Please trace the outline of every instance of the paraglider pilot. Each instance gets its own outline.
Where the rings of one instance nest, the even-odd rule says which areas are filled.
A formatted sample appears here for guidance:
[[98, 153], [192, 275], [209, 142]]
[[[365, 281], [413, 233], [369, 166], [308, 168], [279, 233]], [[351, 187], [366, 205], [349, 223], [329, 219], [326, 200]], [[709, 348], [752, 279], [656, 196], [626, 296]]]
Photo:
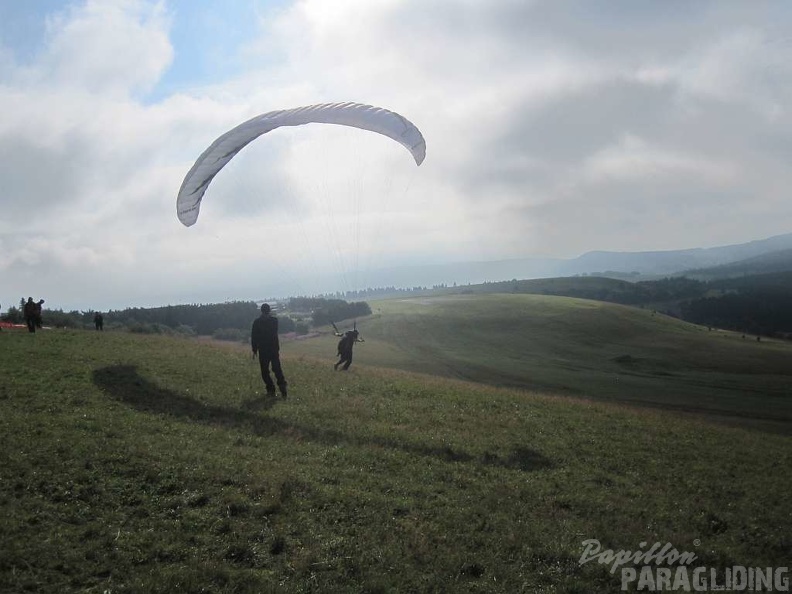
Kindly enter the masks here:
[[270, 365], [281, 394], [285, 399], [287, 395], [287, 383], [283, 373], [279, 357], [278, 321], [276, 316], [271, 315], [271, 307], [265, 302], [261, 307], [261, 315], [253, 322], [251, 334], [251, 344], [253, 356], [258, 355], [261, 371], [261, 375], [266, 388], [267, 396], [275, 396], [275, 386], [270, 376]]
[[[353, 347], [356, 342], [364, 342], [363, 338], [359, 336], [359, 332], [355, 329], [341, 334], [336, 329], [334, 333], [337, 336], [342, 337], [338, 344], [337, 353], [338, 351], [339, 361], [334, 364], [334, 369], [337, 371], [340, 365], [342, 370], [348, 370], [352, 362], [353, 352]], [[333, 324], [334, 330], [336, 326]]]

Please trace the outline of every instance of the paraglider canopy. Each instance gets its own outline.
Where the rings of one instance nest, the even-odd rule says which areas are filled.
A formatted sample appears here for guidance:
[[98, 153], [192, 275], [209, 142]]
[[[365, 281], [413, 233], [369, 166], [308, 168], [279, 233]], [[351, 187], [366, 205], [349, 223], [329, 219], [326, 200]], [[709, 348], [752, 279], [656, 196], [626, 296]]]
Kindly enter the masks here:
[[313, 123], [336, 124], [379, 133], [396, 141], [409, 150], [418, 166], [425, 158], [426, 146], [424, 138], [416, 126], [402, 116], [386, 109], [358, 103], [328, 103], [268, 112], [253, 118], [235, 127], [216, 139], [199, 157], [184, 179], [177, 198], [177, 212], [179, 220], [186, 226], [192, 226], [197, 220], [202, 198], [215, 175], [237, 154], [248, 144], [260, 136], [281, 126], [296, 126]]

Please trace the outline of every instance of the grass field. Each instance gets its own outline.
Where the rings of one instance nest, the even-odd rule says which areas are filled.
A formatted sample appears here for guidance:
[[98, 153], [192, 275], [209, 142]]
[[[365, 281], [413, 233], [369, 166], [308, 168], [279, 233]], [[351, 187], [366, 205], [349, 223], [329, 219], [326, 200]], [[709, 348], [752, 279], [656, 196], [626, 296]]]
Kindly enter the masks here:
[[[0, 504], [0, 592], [617, 592], [620, 582], [603, 564], [578, 564], [585, 539], [598, 539], [605, 548], [636, 550], [641, 542], [661, 542], [698, 555], [697, 566], [788, 566], [792, 529], [790, 479], [792, 444], [786, 436], [714, 425], [658, 412], [357, 365], [348, 373], [332, 373], [329, 362], [294, 353], [283, 357], [291, 388], [288, 400], [264, 399], [257, 366], [244, 351], [168, 337], [56, 330], [34, 334], [0, 332]], [[358, 359], [399, 352], [412, 365], [415, 359], [387, 334], [410, 330], [386, 320], [403, 306], [395, 302], [365, 324], [367, 343], [359, 345]], [[485, 320], [471, 315], [467, 332], [483, 333]], [[427, 317], [440, 306], [425, 304]]]
[[[465, 295], [434, 298], [420, 298], [372, 302], [374, 315], [356, 322], [367, 343], [357, 345], [354, 358], [362, 364], [394, 367], [493, 385], [650, 406], [700, 414], [725, 422], [792, 434], [792, 342], [757, 340], [731, 332], [708, 329], [642, 309], [582, 299], [534, 295]], [[286, 344], [286, 352], [333, 359], [335, 339], [329, 336]]]

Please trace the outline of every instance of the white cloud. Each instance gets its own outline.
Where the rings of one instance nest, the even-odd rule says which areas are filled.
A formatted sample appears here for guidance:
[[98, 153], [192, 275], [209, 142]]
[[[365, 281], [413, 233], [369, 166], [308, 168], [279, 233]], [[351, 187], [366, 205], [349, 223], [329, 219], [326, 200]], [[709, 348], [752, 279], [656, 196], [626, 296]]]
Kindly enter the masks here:
[[133, 92], [147, 92], [157, 82], [172, 60], [173, 51], [168, 38], [168, 19], [162, 3], [149, 4], [134, 0], [88, 0], [85, 4], [72, 6], [62, 13], [52, 16], [48, 21], [48, 45], [33, 75], [39, 84], [46, 86], [55, 85], [61, 88], [73, 88], [92, 93], [107, 93], [123, 96]]
[[725, 186], [733, 182], [739, 173], [739, 164], [730, 162], [717, 162], [704, 156], [686, 153], [680, 150], [672, 151], [651, 145], [642, 139], [627, 133], [616, 145], [605, 147], [587, 158], [582, 165], [582, 178], [588, 183], [597, 183], [608, 180], [643, 180], [647, 182], [661, 178], [671, 178], [679, 180], [688, 180], [692, 178], [709, 184]]
[[791, 97], [792, 85], [792, 47], [786, 43], [771, 39], [762, 30], [738, 28], [702, 47], [700, 51], [683, 59], [678, 66], [677, 78], [682, 91], [700, 99], [711, 99], [722, 102], [738, 102], [758, 111], [769, 119], [775, 119], [788, 111], [788, 101]]

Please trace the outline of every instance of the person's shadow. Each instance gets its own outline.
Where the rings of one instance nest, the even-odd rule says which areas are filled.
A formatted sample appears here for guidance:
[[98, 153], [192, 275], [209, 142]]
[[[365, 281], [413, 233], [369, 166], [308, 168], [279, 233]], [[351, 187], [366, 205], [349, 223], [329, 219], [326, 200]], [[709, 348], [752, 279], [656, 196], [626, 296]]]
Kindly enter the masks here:
[[279, 435], [286, 439], [293, 435], [325, 445], [346, 444], [356, 446], [375, 446], [397, 449], [416, 455], [434, 457], [446, 461], [470, 463], [529, 471], [551, 468], [554, 464], [541, 453], [524, 446], [515, 447], [507, 457], [488, 453], [477, 457], [463, 450], [442, 446], [403, 442], [394, 437], [379, 436], [365, 437], [345, 434], [334, 429], [320, 428], [287, 421], [258, 413], [272, 407], [277, 399], [269, 397], [256, 398], [243, 403], [244, 410], [211, 404], [205, 404], [193, 398], [159, 386], [142, 377], [133, 365], [115, 365], [94, 370], [93, 382], [111, 397], [142, 412], [165, 415], [213, 425], [223, 425], [249, 431], [258, 436]]
[[253, 412], [271, 409], [278, 401], [278, 396], [267, 394], [266, 395], [258, 396], [251, 398], [241, 403], [242, 410]]

